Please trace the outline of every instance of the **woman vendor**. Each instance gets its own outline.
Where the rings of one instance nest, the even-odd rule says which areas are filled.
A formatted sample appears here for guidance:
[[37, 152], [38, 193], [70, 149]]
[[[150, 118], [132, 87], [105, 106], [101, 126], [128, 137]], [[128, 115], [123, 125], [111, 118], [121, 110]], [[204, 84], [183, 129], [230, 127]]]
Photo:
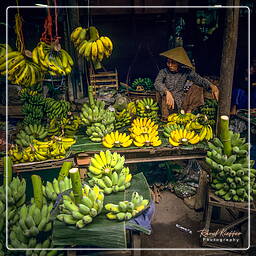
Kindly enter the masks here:
[[[155, 88], [159, 93], [161, 98], [160, 102], [162, 106], [162, 115], [164, 119], [169, 115], [169, 111], [174, 109], [179, 110], [183, 109], [183, 104], [184, 99], [188, 100], [186, 96], [185, 89], [185, 85], [190, 81], [197, 86], [191, 87], [187, 93], [192, 101], [195, 101], [195, 105], [201, 105], [196, 103], [196, 99], [203, 98], [203, 89], [211, 92], [214, 99], [218, 100], [219, 95], [219, 91], [217, 87], [208, 80], [203, 78], [194, 71], [194, 68], [188, 56], [183, 47], [179, 47], [166, 51], [159, 55], [167, 57], [167, 68], [160, 70], [155, 80], [154, 84]], [[193, 107], [186, 109], [186, 112], [191, 112]]]

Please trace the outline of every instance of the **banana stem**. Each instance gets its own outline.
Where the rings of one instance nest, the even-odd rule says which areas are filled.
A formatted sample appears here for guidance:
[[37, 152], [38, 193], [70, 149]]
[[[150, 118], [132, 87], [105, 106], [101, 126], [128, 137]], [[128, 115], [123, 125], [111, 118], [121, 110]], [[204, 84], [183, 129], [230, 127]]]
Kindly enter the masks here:
[[232, 152], [231, 141], [231, 139], [229, 131], [229, 117], [225, 115], [224, 115], [220, 117], [220, 140], [222, 141], [224, 148], [224, 154], [228, 156], [230, 156]]
[[67, 175], [68, 177], [69, 171], [71, 168], [73, 164], [72, 162], [64, 162], [59, 173], [58, 180], [58, 181], [63, 180], [64, 180], [64, 179]]
[[4, 164], [4, 184], [5, 186], [7, 181], [7, 184], [10, 184], [12, 180], [12, 162], [10, 157], [5, 157], [3, 158]]
[[42, 182], [41, 177], [37, 175], [32, 175], [31, 178], [33, 187], [33, 191], [35, 203], [38, 208], [41, 209], [42, 209], [43, 205], [43, 197]]
[[83, 196], [82, 191], [82, 185], [80, 177], [80, 173], [78, 168], [73, 168], [69, 170], [70, 177], [72, 182], [72, 188], [74, 195], [76, 205], [77, 204], [81, 203], [81, 201]]

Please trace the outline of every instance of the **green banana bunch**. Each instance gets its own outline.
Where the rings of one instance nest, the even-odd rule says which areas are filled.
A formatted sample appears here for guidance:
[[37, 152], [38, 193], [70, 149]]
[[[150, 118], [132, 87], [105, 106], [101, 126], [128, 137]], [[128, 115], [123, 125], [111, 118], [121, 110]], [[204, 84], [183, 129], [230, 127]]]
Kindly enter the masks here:
[[[220, 197], [227, 201], [234, 201], [241, 202], [248, 201], [249, 198], [251, 201], [256, 194], [256, 184], [255, 186], [256, 170], [253, 168], [254, 162], [252, 159], [250, 162], [250, 183], [249, 180], [248, 155], [248, 150], [249, 144], [245, 142], [245, 139], [241, 138], [239, 133], [234, 133], [230, 131], [232, 150], [232, 155], [228, 157], [224, 154], [223, 149], [224, 147], [222, 143], [218, 138], [214, 138], [212, 142], [208, 142], [209, 150], [207, 153], [206, 162], [212, 169], [212, 178], [211, 187], [215, 190], [215, 194]], [[248, 189], [249, 185], [251, 188], [251, 194], [248, 194]]]
[[23, 147], [27, 147], [31, 144], [33, 144], [33, 140], [38, 139], [43, 139], [47, 136], [48, 132], [48, 131], [45, 127], [40, 124], [39, 125], [35, 124], [34, 125], [30, 124], [26, 126], [25, 125], [24, 129], [20, 130], [16, 137], [15, 143]]
[[72, 70], [72, 67], [74, 63], [70, 55], [63, 49], [56, 51], [53, 46], [47, 44], [43, 42], [39, 42], [37, 46], [33, 49], [32, 54], [32, 56], [33, 62], [39, 65], [42, 71], [47, 72], [52, 76], [64, 76], [70, 74]]
[[126, 109], [123, 109], [123, 110], [119, 112], [117, 111], [115, 115], [116, 120], [115, 127], [117, 129], [119, 129], [125, 126], [130, 124], [131, 122], [131, 116], [130, 112]]
[[49, 119], [53, 119], [57, 117], [63, 119], [61, 118], [67, 117], [68, 113], [71, 109], [71, 105], [70, 102], [63, 100], [56, 100], [52, 98], [46, 98], [45, 100], [44, 111], [45, 111], [47, 116]]
[[163, 133], [165, 137], [169, 138], [171, 134], [171, 132], [175, 130], [184, 129], [184, 126], [183, 125], [173, 124], [166, 124], [168, 125], [164, 126], [164, 130]]
[[132, 82], [131, 87], [136, 90], [137, 86], [141, 86], [145, 89], [143, 90], [152, 90], [154, 87], [153, 81], [149, 78], [138, 78], [136, 79]]
[[91, 179], [87, 181], [91, 185], [97, 185], [103, 190], [105, 194], [110, 194], [113, 192], [118, 192], [123, 191], [129, 187], [130, 187], [131, 183], [132, 175], [128, 167], [124, 167], [120, 172], [114, 171], [107, 174], [108, 175], [103, 175], [99, 178], [97, 178], [101, 175], [95, 175], [89, 172], [88, 175]]
[[86, 132], [90, 139], [95, 142], [101, 142], [103, 137], [108, 133], [112, 132], [114, 129], [115, 115], [112, 111], [105, 109], [105, 103], [102, 101], [96, 101], [94, 106], [89, 106], [86, 102], [83, 106], [80, 114], [81, 122], [87, 126], [87, 128]]
[[128, 220], [136, 216], [142, 211], [149, 205], [149, 200], [145, 199], [143, 199], [143, 196], [139, 195], [138, 192], [133, 192], [131, 199], [131, 201], [120, 201], [117, 206], [117, 204], [115, 204], [109, 203], [105, 205], [105, 209], [109, 212], [105, 215], [108, 219], [121, 221]]
[[79, 116], [69, 116], [71, 117], [61, 119], [60, 124], [61, 122], [62, 131], [64, 131], [64, 133], [63, 135], [67, 137], [73, 137], [76, 133], [79, 128], [80, 124], [81, 124], [81, 120]]
[[156, 101], [155, 103], [154, 100], [151, 98], [143, 98], [142, 100], [138, 100], [136, 103], [136, 112], [139, 117], [145, 117], [149, 118], [153, 120], [158, 120], [158, 112], [159, 108]]
[[[9, 80], [14, 84], [16, 84], [22, 86], [29, 87], [34, 85], [41, 81], [43, 77], [43, 75], [38, 65], [28, 60], [21, 52], [16, 51], [12, 51], [5, 55], [4, 53], [4, 56], [0, 57], [0, 74], [3, 75], [8, 75], [8, 80]], [[6, 58], [8, 58], [7, 62], [6, 63]]]
[[76, 225], [77, 228], [82, 228], [93, 221], [93, 218], [100, 214], [103, 208], [104, 196], [99, 187], [95, 185], [92, 189], [89, 185], [84, 185], [83, 190], [83, 197], [79, 205], [75, 204], [74, 195], [72, 191], [69, 195], [63, 195], [63, 203], [59, 207], [61, 213], [57, 215], [57, 219], [64, 222], [68, 225]]
[[105, 36], [101, 36], [100, 38], [99, 33], [95, 26], [91, 26], [87, 28], [85, 28], [79, 27], [75, 28], [71, 34], [71, 40], [72, 40], [79, 55], [81, 55], [85, 57], [87, 61], [92, 61], [93, 63], [100, 62], [102, 61], [104, 57], [109, 57], [112, 53], [113, 48], [113, 44], [111, 40], [107, 37]]
[[65, 177], [64, 180], [57, 181], [59, 180], [55, 179], [54, 178], [53, 182], [49, 182], [48, 180], [45, 186], [44, 185], [42, 186], [43, 190], [43, 194], [47, 200], [51, 202], [55, 202], [59, 194], [71, 188], [72, 188], [71, 179], [67, 177]]
[[[42, 92], [42, 88], [41, 84], [37, 84], [28, 88], [27, 87], [19, 89], [19, 96], [21, 101], [24, 102], [35, 103], [33, 104], [37, 103], [37, 105], [39, 105], [38, 103], [42, 101], [44, 102], [44, 97], [35, 99], [33, 98], [31, 101], [31, 96], [35, 96]], [[35, 102], [32, 102], [33, 101]]]

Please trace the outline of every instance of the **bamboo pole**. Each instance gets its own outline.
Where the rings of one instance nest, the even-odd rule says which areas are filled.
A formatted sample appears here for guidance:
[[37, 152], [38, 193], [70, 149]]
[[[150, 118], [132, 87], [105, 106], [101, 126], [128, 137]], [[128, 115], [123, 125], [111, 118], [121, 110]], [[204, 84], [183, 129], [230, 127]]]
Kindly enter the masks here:
[[58, 181], [63, 180], [64, 180], [64, 179], [67, 175], [68, 177], [69, 171], [71, 168], [73, 164], [72, 162], [64, 162], [59, 173], [58, 180]]
[[73, 168], [69, 170], [70, 177], [72, 182], [72, 188], [74, 195], [76, 205], [77, 204], [81, 203], [81, 200], [83, 196], [82, 191], [82, 185], [80, 177], [79, 169], [77, 168]]
[[42, 209], [43, 205], [43, 197], [42, 182], [41, 177], [37, 175], [32, 175], [31, 177], [33, 188], [33, 193], [36, 206], [40, 209]]
[[224, 153], [225, 155], [230, 156], [232, 152], [231, 141], [231, 139], [229, 131], [229, 117], [225, 115], [222, 115], [220, 118], [219, 131], [219, 135], [220, 139], [223, 144], [224, 148]]
[[4, 180], [3, 182], [5, 186], [6, 184], [6, 180], [8, 185], [9, 184], [10, 184], [12, 180], [12, 162], [10, 157], [5, 157], [3, 158], [4, 164]]

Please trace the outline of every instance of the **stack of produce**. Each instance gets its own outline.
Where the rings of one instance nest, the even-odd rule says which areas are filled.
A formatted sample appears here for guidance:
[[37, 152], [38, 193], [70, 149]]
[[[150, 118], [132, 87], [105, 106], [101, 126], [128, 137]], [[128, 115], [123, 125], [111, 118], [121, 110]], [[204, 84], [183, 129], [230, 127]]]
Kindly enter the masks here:
[[89, 106], [89, 105], [85, 103], [82, 108], [82, 111], [80, 115], [82, 123], [84, 123], [87, 127], [86, 133], [92, 141], [97, 142], [101, 142], [103, 137], [107, 134], [112, 132], [114, 129], [115, 116], [114, 112], [111, 111], [107, 109], [105, 109], [105, 103], [102, 101], [96, 101], [96, 103], [92, 105]]
[[61, 135], [67, 137], [73, 137], [76, 133], [81, 123], [81, 121], [80, 117], [76, 116], [69, 116], [61, 119], [55, 118], [50, 121], [48, 129], [48, 134], [49, 136], [53, 135], [57, 135], [57, 136]]
[[79, 27], [75, 28], [71, 34], [71, 39], [73, 42], [79, 54], [80, 55], [84, 56], [87, 60], [88, 61], [94, 61], [92, 62], [98, 61], [102, 61], [104, 57], [108, 57], [112, 54], [113, 46], [112, 42], [108, 37], [104, 36], [99, 37], [99, 33], [98, 30], [93, 26], [89, 26], [91, 27], [85, 28]]
[[173, 124], [182, 124], [184, 125], [193, 120], [197, 118], [196, 117], [194, 114], [190, 113], [185, 113], [184, 110], [181, 110], [180, 113], [174, 113], [168, 116], [168, 123]]
[[112, 133], [106, 135], [103, 139], [102, 143], [105, 147], [109, 148], [116, 147], [128, 147], [132, 144], [132, 140], [129, 135], [126, 135], [126, 133], [120, 133], [117, 131], [113, 132], [110, 132]]
[[77, 228], [82, 228], [86, 225], [92, 222], [94, 217], [101, 213], [102, 209], [103, 209], [104, 195], [98, 186], [91, 187], [87, 185], [82, 186], [79, 172], [78, 168], [71, 168], [69, 172], [72, 182], [72, 191], [67, 195], [63, 195], [63, 204], [59, 205], [60, 212], [57, 216], [57, 219], [66, 223], [70, 225], [76, 225]]
[[136, 112], [139, 117], [145, 117], [149, 118], [153, 120], [157, 120], [158, 118], [158, 112], [159, 108], [156, 101], [155, 103], [154, 100], [151, 98], [143, 98], [142, 100], [138, 100], [136, 103]]
[[56, 51], [53, 46], [49, 45], [42, 41], [38, 43], [37, 47], [34, 48], [32, 52], [32, 58], [34, 62], [35, 63], [39, 65], [41, 69], [42, 70], [49, 73], [50, 75], [55, 76], [63, 76], [67, 75], [72, 72], [73, 61], [71, 57], [64, 49], [60, 49], [59, 51]]
[[115, 116], [116, 120], [115, 127], [117, 129], [119, 129], [130, 124], [131, 122], [131, 115], [128, 109], [123, 109], [123, 110], [119, 112], [117, 110]]
[[44, 101], [44, 109], [48, 118], [51, 119], [53, 119], [57, 117], [61, 119], [67, 117], [67, 116], [71, 109], [71, 103], [65, 100], [56, 100], [52, 98], [46, 98]]
[[0, 44], [0, 57], [2, 57], [6, 55], [6, 47], [8, 52], [8, 53], [12, 51], [12, 49], [9, 45], [5, 44]]
[[172, 131], [171, 132], [169, 138], [169, 142], [171, 145], [176, 147], [177, 146], [191, 144], [195, 144], [199, 142], [200, 140], [200, 139], [199, 135], [194, 132], [195, 131], [190, 131], [185, 128], [179, 128], [181, 129], [176, 129]]
[[[8, 80], [9, 80], [14, 84], [21, 85], [19, 86], [29, 87], [34, 85], [41, 81], [43, 77], [43, 75], [38, 65], [28, 60], [21, 52], [17, 51], [12, 51], [7, 54], [8, 55], [4, 54], [1, 58], [0, 56], [0, 74], [2, 75], [6, 75], [8, 70]], [[8, 69], [7, 71], [6, 66], [6, 64]], [[7, 57], [8, 59], [6, 63], [6, 61]]]
[[55, 177], [52, 183], [48, 181], [47, 181], [46, 185], [42, 187], [43, 189], [43, 194], [45, 198], [49, 201], [55, 202], [57, 198], [58, 194], [62, 193], [67, 190], [71, 188], [72, 188], [71, 179], [67, 177], [66, 177], [62, 180], [57, 180]]
[[71, 138], [57, 137], [53, 137], [52, 140], [41, 142], [43, 141], [33, 140], [33, 145], [29, 145], [31, 146], [25, 148], [20, 151], [17, 145], [12, 147], [8, 152], [13, 162], [18, 163], [28, 162], [39, 161], [43, 161], [49, 159], [61, 159], [66, 157], [66, 151], [76, 142], [75, 139]]
[[147, 199], [143, 199], [143, 196], [139, 195], [137, 192], [133, 192], [131, 199], [131, 201], [120, 201], [118, 205], [110, 203], [106, 204], [105, 207], [106, 210], [109, 211], [106, 215], [108, 219], [115, 220], [123, 221], [124, 220], [128, 220], [136, 216], [137, 215], [148, 206], [149, 202]]
[[41, 124], [41, 121], [44, 116], [44, 107], [45, 101], [44, 97], [40, 94], [36, 94], [28, 97], [23, 96], [25, 95], [20, 95], [23, 102], [22, 111], [22, 112], [25, 116], [23, 120], [23, 123], [25, 126], [31, 124]]
[[209, 124], [212, 126], [214, 126], [216, 122], [217, 114], [218, 102], [216, 100], [210, 99], [206, 99], [205, 102], [205, 104], [198, 109], [200, 110], [196, 111], [199, 113], [207, 116]]
[[16, 144], [23, 147], [27, 147], [31, 144], [33, 144], [33, 140], [38, 139], [43, 139], [47, 136], [48, 132], [48, 131], [45, 127], [40, 124], [39, 125], [35, 124], [34, 125], [30, 124], [26, 126], [21, 130], [19, 132], [17, 135], [17, 139], [15, 141]]
[[91, 186], [95, 184], [99, 186], [103, 190], [105, 194], [111, 194], [112, 192], [116, 192], [123, 191], [131, 185], [130, 182], [132, 178], [132, 174], [130, 174], [129, 168], [124, 166], [125, 159], [123, 155], [122, 157], [115, 152], [113, 154], [108, 150], [104, 152], [102, 150], [99, 154], [95, 154], [93, 158], [91, 158], [91, 162], [89, 168], [88, 177], [89, 175], [90, 180], [88, 181]]
[[[210, 149], [207, 153], [206, 162], [211, 167], [212, 171], [212, 180], [211, 185], [215, 190], [215, 194], [220, 197], [227, 201], [236, 201], [241, 202], [248, 201], [248, 199], [252, 200], [252, 196], [256, 196], [256, 182], [255, 184], [256, 170], [253, 168], [254, 162], [252, 159], [250, 162], [250, 183], [249, 180], [248, 155], [248, 143], [245, 143], [245, 139], [240, 137], [240, 133], [233, 133], [230, 131], [232, 151], [231, 150], [231, 155], [227, 156], [224, 152], [224, 146], [220, 139], [216, 138], [213, 139], [213, 143], [209, 142], [208, 144]], [[251, 187], [251, 195], [248, 195], [249, 184]]]
[[154, 87], [153, 81], [149, 78], [139, 78], [135, 79], [132, 83], [131, 87], [136, 90], [136, 89], [138, 86], [142, 86], [144, 89], [145, 90], [152, 90]]
[[131, 136], [133, 139], [134, 144], [139, 147], [148, 146], [158, 146], [162, 143], [158, 135], [158, 126], [155, 122], [148, 118], [138, 118], [133, 120], [132, 126], [129, 130], [131, 131]]

